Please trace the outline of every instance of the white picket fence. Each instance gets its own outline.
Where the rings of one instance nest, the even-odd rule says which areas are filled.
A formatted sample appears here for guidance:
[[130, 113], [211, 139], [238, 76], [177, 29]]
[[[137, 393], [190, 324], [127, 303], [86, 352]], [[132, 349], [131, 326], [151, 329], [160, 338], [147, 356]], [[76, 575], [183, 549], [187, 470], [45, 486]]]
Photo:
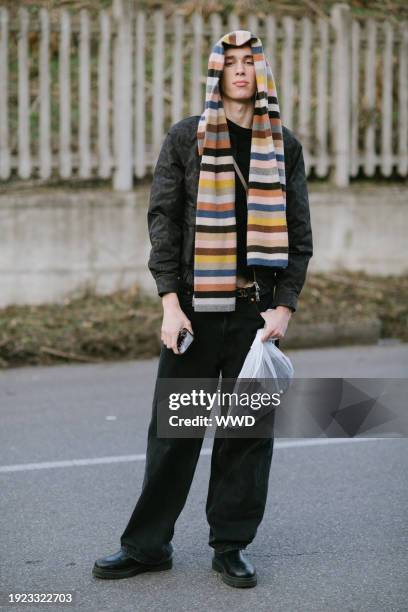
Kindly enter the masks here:
[[355, 176], [408, 176], [408, 26], [406, 22], [395, 25], [370, 19], [363, 22], [352, 20], [347, 4], [334, 5], [330, 17], [317, 19], [284, 17], [278, 21], [272, 14], [261, 20], [252, 14], [242, 21], [232, 12], [226, 24], [217, 13], [205, 20], [196, 12], [188, 18], [179, 13], [168, 19], [162, 10], [134, 12], [130, 0], [114, 0], [112, 13], [102, 10], [97, 14], [82, 10], [76, 15], [62, 9], [57, 15], [41, 8], [38, 18], [32, 18], [26, 9], [20, 9], [18, 20], [11, 19], [6, 9], [0, 7], [0, 181], [16, 176], [22, 179], [36, 178], [46, 181], [51, 178], [112, 179], [114, 189], [130, 190], [134, 178], [143, 178], [151, 171], [168, 127], [185, 116], [202, 113], [208, 56], [214, 43], [223, 33], [236, 29], [249, 29], [261, 37], [276, 80], [283, 123], [294, 131], [303, 144], [307, 173], [330, 178], [337, 186], [345, 186]]

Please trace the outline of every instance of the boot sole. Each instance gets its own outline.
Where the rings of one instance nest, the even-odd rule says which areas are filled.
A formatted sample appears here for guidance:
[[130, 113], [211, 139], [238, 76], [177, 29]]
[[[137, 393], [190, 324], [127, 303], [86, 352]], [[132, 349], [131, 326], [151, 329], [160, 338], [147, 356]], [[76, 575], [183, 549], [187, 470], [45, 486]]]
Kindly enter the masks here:
[[212, 567], [216, 572], [221, 573], [221, 578], [227, 585], [239, 588], [246, 588], [255, 587], [257, 584], [257, 576], [249, 577], [237, 577], [231, 576], [226, 573], [222, 565], [217, 562], [214, 558], [212, 561]]
[[134, 568], [130, 568], [126, 570], [114, 570], [104, 569], [99, 567], [95, 565], [92, 571], [93, 576], [104, 579], [119, 579], [126, 578], [134, 576], [138, 574], [149, 572], [155, 572], [168, 570], [172, 568], [172, 561], [171, 559], [158, 565], [150, 565], [145, 567], [139, 566]]

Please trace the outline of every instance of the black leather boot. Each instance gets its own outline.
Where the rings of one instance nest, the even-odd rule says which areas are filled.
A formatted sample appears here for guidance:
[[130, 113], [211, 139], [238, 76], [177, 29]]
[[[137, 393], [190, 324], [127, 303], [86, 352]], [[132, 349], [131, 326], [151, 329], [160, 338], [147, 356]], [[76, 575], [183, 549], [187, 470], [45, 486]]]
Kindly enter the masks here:
[[221, 573], [222, 580], [227, 584], [234, 587], [254, 587], [257, 583], [257, 578], [256, 571], [253, 565], [246, 559], [241, 550], [236, 549], [224, 552], [215, 552], [212, 562], [212, 568], [216, 571]]
[[160, 571], [172, 568], [172, 559], [163, 562], [155, 565], [142, 563], [131, 557], [122, 548], [118, 552], [108, 556], [96, 560], [92, 572], [94, 577], [108, 579], [117, 579], [130, 577], [140, 573], [152, 571]]

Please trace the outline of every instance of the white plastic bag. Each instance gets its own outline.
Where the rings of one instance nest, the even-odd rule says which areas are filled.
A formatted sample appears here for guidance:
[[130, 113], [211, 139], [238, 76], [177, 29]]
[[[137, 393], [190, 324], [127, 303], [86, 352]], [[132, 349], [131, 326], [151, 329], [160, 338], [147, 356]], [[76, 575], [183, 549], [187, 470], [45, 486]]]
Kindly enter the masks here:
[[[274, 409], [268, 404], [261, 406], [259, 402], [259, 391], [271, 394], [278, 393], [281, 397], [288, 389], [294, 374], [294, 369], [290, 360], [274, 343], [274, 338], [264, 341], [260, 340], [264, 332], [264, 328], [260, 328], [257, 332], [240, 372], [234, 384], [228, 415], [232, 417], [250, 415], [256, 418], [256, 422], [265, 422], [264, 416], [269, 415], [268, 425], [273, 427], [270, 417], [274, 414]], [[249, 407], [240, 403], [240, 398], [248, 395], [256, 399], [256, 406], [252, 405]], [[234, 429], [236, 425], [228, 425], [228, 427]]]
[[290, 360], [274, 343], [273, 338], [262, 342], [261, 337], [264, 332], [264, 328], [257, 329], [257, 333], [238, 376], [237, 385], [239, 385], [239, 379], [249, 379], [254, 380], [269, 379], [276, 382], [276, 391], [283, 393], [288, 389], [294, 374], [294, 369]]

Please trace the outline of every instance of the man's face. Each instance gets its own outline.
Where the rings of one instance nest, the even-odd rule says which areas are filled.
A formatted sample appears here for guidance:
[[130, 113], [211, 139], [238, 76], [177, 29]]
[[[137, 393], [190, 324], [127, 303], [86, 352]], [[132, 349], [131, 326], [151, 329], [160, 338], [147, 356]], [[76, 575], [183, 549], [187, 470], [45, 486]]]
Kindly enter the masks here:
[[220, 80], [221, 95], [238, 101], [240, 100], [245, 101], [253, 97], [257, 88], [254, 62], [250, 45], [240, 46], [241, 47], [226, 48], [224, 54], [224, 68]]

